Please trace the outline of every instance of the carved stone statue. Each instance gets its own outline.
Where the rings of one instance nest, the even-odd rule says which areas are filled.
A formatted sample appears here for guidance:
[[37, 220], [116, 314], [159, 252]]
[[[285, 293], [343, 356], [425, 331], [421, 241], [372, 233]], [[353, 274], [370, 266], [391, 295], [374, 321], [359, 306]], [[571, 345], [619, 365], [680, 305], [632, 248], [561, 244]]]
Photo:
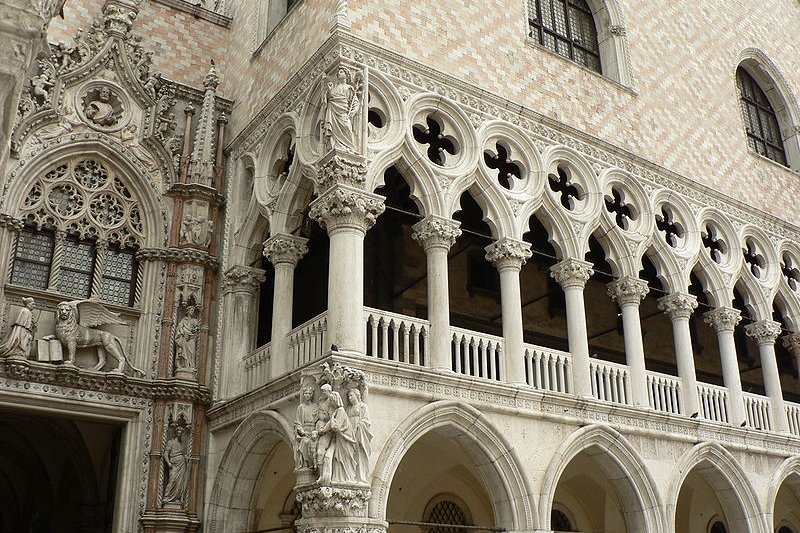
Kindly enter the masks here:
[[185, 507], [185, 501], [189, 476], [188, 460], [183, 440], [183, 436], [187, 429], [185, 425], [179, 423], [171, 424], [174, 429], [174, 435], [166, 444], [162, 456], [168, 478], [163, 494], [162, 507], [174, 506], [180, 508]]
[[134, 124], [130, 124], [119, 132], [120, 140], [125, 147], [130, 150], [133, 155], [143, 164], [148, 171], [152, 172], [158, 168], [158, 164], [154, 158], [138, 143], [136, 136], [137, 126]]
[[213, 221], [205, 219], [203, 216], [186, 213], [181, 222], [181, 231], [180, 236], [181, 244], [191, 244], [203, 247], [207, 247], [209, 244], [213, 235]]
[[351, 151], [355, 149], [354, 119], [360, 108], [360, 97], [361, 87], [360, 82], [355, 86], [351, 80], [349, 72], [343, 67], [338, 68], [335, 81], [328, 78], [324, 79], [325, 87], [323, 92], [321, 106], [324, 112], [321, 129], [324, 150], [339, 148]]
[[316, 445], [317, 437], [316, 426], [319, 410], [317, 404], [314, 403], [314, 387], [310, 386], [305, 386], [301, 391], [301, 403], [297, 408], [294, 428], [296, 444], [295, 453], [295, 461], [297, 469], [304, 468], [317, 468], [316, 457]]
[[371, 422], [368, 407], [362, 400], [360, 390], [353, 388], [347, 391], [348, 406], [346, 411], [349, 418], [352, 434], [356, 444], [356, 462], [357, 468], [356, 475], [357, 481], [366, 482], [369, 474], [369, 459], [371, 451], [370, 443], [372, 439], [372, 434], [370, 430]]
[[98, 90], [97, 96], [87, 103], [85, 113], [86, 117], [99, 126], [112, 126], [117, 123], [118, 119], [113, 106], [110, 102], [111, 96], [111, 92], [107, 87], [103, 87]]
[[[332, 391], [330, 385], [325, 384], [321, 386], [322, 394], [321, 403], [325, 401], [325, 410], [320, 406], [320, 416], [317, 422], [318, 441], [317, 446], [317, 462], [319, 470], [319, 476], [318, 483], [325, 485], [334, 482], [351, 482], [355, 480], [356, 470], [355, 442], [350, 427], [350, 421], [344, 408], [341, 396], [338, 392]], [[322, 419], [323, 410], [330, 412], [326, 420]]]
[[36, 322], [33, 316], [32, 311], [34, 307], [34, 298], [24, 297], [22, 301], [24, 305], [20, 310], [15, 321], [11, 327], [10, 331], [5, 341], [0, 347], [0, 357], [27, 358], [30, 352], [31, 345], [36, 328]]
[[72, 132], [75, 127], [83, 123], [73, 109], [68, 107], [62, 119], [59, 123], [43, 127], [35, 134], [41, 142], [54, 139], [68, 133]]
[[176, 328], [175, 343], [175, 363], [176, 371], [194, 371], [196, 366], [197, 336], [198, 338], [200, 327], [200, 322], [197, 316], [197, 307], [188, 305], [185, 316], [178, 323]]
[[105, 324], [124, 324], [119, 318], [119, 314], [111, 312], [100, 303], [90, 300], [61, 301], [56, 308], [56, 334], [44, 337], [45, 341], [56, 337], [67, 350], [65, 364], [74, 364], [75, 353], [77, 348], [90, 347], [97, 347], [98, 362], [91, 370], [101, 370], [106, 362], [106, 353], [117, 359], [118, 365], [114, 372], [122, 373], [126, 365], [139, 375], [144, 376], [144, 372], [131, 365], [126, 357], [124, 347], [120, 339], [112, 333], [95, 329], [93, 327]]

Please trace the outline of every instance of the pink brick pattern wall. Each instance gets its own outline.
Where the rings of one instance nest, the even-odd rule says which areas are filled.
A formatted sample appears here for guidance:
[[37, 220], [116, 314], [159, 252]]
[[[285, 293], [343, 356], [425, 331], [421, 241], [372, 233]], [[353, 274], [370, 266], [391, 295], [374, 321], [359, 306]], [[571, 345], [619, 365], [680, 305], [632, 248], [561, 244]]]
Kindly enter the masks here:
[[452, 0], [426, 3], [419, 0], [349, 0], [354, 33], [365, 39], [586, 132], [785, 219], [800, 223], [793, 191], [798, 191], [798, 176], [747, 151], [734, 80], [739, 52], [749, 47], [759, 47], [777, 64], [796, 94], [800, 96], [800, 3], [794, 0], [773, 0], [766, 2], [719, 0], [654, 2], [650, 0], [617, 0], [626, 20], [627, 39], [636, 83], [634, 94], [597, 75], [530, 44], [527, 34], [526, 0]]

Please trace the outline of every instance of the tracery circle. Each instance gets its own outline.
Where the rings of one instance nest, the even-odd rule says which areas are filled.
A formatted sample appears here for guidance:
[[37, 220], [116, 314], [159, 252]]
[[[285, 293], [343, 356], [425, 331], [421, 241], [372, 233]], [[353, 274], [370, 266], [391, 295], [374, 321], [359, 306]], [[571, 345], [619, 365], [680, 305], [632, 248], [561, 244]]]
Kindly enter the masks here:
[[98, 223], [107, 227], [115, 226], [123, 222], [125, 211], [123, 205], [117, 197], [108, 193], [102, 193], [95, 196], [90, 200], [89, 211], [92, 218]]
[[108, 171], [103, 165], [93, 160], [80, 161], [75, 167], [74, 172], [76, 180], [85, 187], [93, 190], [104, 186], [108, 180]]
[[85, 204], [85, 200], [76, 187], [70, 184], [55, 185], [50, 191], [48, 195], [48, 203], [53, 210], [59, 215], [67, 217], [73, 216], [81, 212]]

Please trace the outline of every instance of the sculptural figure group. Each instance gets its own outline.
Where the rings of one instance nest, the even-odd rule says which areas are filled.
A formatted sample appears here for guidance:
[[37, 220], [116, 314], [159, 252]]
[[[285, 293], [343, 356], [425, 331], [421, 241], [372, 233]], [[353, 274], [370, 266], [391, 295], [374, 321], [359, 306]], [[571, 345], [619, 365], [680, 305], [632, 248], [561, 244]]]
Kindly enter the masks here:
[[310, 468], [318, 472], [319, 476], [317, 480], [319, 484], [366, 482], [369, 470], [370, 443], [372, 436], [370, 429], [371, 423], [367, 406], [362, 400], [361, 390], [357, 388], [346, 389], [346, 408], [340, 392], [334, 390], [330, 383], [323, 383], [319, 388], [319, 394], [315, 402], [316, 386], [305, 385], [301, 391], [301, 402], [296, 411], [295, 430], [296, 445], [295, 450], [296, 469]]

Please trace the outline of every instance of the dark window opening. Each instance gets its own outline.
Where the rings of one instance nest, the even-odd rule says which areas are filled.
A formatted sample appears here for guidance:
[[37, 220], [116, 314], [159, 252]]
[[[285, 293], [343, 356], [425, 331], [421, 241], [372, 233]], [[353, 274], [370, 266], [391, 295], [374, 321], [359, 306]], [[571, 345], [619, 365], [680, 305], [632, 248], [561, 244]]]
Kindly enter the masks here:
[[585, 0], [528, 0], [528, 11], [529, 35], [538, 40], [541, 45], [550, 50], [597, 72], [601, 74], [601, 63], [596, 28], [591, 9]]
[[740, 101], [749, 147], [759, 154], [768, 158], [784, 166], [788, 167], [779, 123], [775, 112], [766, 95], [753, 77], [744, 68], [739, 67], [736, 74], [737, 84], [739, 89]]

